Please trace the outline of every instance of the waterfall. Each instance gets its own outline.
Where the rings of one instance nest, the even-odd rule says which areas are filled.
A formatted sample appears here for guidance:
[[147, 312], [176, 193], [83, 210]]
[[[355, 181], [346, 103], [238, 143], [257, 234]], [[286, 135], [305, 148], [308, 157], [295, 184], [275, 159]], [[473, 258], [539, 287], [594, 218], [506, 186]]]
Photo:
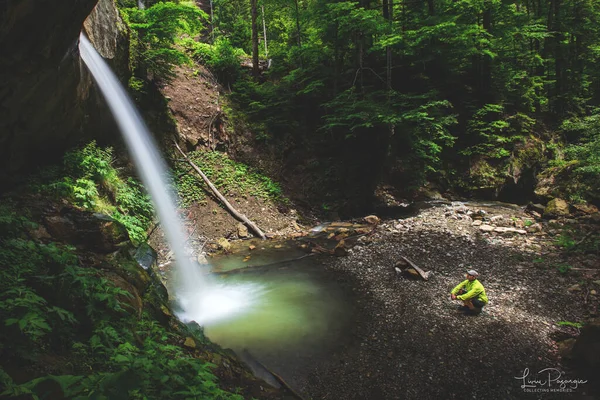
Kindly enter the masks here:
[[173, 195], [169, 192], [167, 183], [168, 169], [139, 113], [114, 74], [86, 37], [81, 33], [79, 46], [81, 56], [101, 90], [115, 118], [144, 185], [151, 197], [169, 245], [174, 254], [178, 278], [175, 288], [176, 298], [181, 309], [176, 316], [185, 321], [195, 321], [203, 325], [234, 316], [254, 305], [261, 294], [262, 285], [251, 284], [230, 286], [212, 281], [208, 275], [201, 274], [199, 266], [190, 260], [185, 248], [185, 238], [181, 228], [182, 224], [176, 213], [176, 203]]
[[114, 74], [86, 37], [81, 33], [80, 38], [80, 51], [81, 57], [89, 69], [107, 101], [108, 105], [116, 120], [125, 140], [128, 149], [135, 162], [139, 174], [146, 189], [151, 197], [166, 237], [175, 257], [179, 274], [182, 278], [181, 295], [201, 292], [207, 290], [207, 277], [202, 275], [199, 270], [189, 258], [184, 245], [186, 240], [181, 228], [181, 223], [176, 212], [177, 207], [174, 198], [168, 189], [166, 179], [168, 175], [165, 163], [158, 151], [146, 126], [137, 110], [118, 80]]
[[138, 9], [143, 10], [145, 9], [145, 5], [143, 1], [144, 0], [138, 0]]

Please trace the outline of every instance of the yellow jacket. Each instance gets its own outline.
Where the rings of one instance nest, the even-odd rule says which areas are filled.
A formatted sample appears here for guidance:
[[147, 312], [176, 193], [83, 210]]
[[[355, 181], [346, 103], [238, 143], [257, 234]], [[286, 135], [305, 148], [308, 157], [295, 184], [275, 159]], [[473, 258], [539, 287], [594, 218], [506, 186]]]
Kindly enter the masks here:
[[464, 289], [465, 293], [461, 295], [457, 296], [457, 299], [462, 300], [478, 299], [480, 301], [486, 304], [488, 303], [488, 299], [486, 295], [485, 290], [482, 284], [476, 279], [471, 281], [470, 280], [466, 280], [462, 282], [453, 289], [452, 288], [451, 294], [455, 294], [459, 292], [460, 289]]

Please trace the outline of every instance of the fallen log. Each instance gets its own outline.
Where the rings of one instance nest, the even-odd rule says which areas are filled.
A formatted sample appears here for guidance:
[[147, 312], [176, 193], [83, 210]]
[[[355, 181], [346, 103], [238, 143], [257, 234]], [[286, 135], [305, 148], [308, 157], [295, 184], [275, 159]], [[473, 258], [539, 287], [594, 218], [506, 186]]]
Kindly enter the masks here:
[[430, 275], [430, 272], [426, 272], [424, 271], [411, 261], [407, 258], [403, 256], [399, 256], [408, 264], [420, 275], [423, 280], [427, 281]]
[[181, 149], [177, 142], [174, 143], [177, 149], [182, 155], [185, 159], [202, 178], [212, 191], [215, 195], [226, 207], [233, 216], [244, 223], [254, 232], [264, 240], [267, 239], [265, 235], [258, 227], [258, 226], [251, 221], [244, 215], [238, 212], [225, 198], [212, 183], [208, 178], [197, 165], [190, 160], [187, 156]]

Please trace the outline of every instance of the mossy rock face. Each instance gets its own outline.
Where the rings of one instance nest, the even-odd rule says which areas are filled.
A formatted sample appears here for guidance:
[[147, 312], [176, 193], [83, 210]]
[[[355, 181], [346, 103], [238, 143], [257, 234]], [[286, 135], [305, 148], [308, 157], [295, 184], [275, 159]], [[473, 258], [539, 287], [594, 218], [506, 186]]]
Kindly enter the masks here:
[[548, 202], [544, 210], [544, 217], [553, 217], [568, 216], [570, 213], [568, 204], [564, 199], [556, 198]]
[[44, 216], [44, 225], [48, 233], [55, 239], [64, 242], [72, 244], [82, 249], [102, 253], [106, 253], [113, 252], [129, 242], [128, 234], [126, 229], [121, 223], [106, 215], [97, 213], [92, 214], [86, 211], [80, 210], [71, 206], [66, 206]]

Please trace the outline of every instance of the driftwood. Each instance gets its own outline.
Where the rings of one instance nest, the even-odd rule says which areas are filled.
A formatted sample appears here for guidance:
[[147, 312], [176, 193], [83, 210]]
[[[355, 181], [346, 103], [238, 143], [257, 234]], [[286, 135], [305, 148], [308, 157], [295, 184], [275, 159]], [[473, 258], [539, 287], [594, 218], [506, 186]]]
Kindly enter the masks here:
[[399, 256], [408, 264], [420, 275], [423, 280], [427, 281], [429, 277], [430, 273], [431, 272], [426, 272], [424, 271], [411, 261], [405, 257], [403, 256]]
[[266, 237], [264, 233], [251, 221], [244, 215], [238, 212], [225, 198], [212, 183], [208, 178], [195, 163], [193, 163], [181, 149], [175, 141], [175, 145], [177, 149], [198, 174], [201, 176], [204, 181], [210, 188], [215, 195], [227, 208], [234, 217], [241, 221], [249, 227], [253, 231], [264, 240]]

